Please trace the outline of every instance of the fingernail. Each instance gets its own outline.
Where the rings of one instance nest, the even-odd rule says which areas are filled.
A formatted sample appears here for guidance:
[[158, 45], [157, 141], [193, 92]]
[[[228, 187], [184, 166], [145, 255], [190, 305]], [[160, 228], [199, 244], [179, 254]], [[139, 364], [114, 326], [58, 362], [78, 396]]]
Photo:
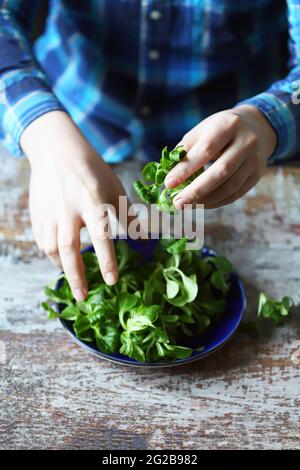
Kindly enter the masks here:
[[185, 203], [183, 198], [179, 197], [178, 198], [173, 200], [174, 205], [177, 210], [179, 210], [183, 209]]
[[81, 301], [85, 299], [86, 297], [86, 292], [85, 290], [80, 288], [76, 288], [73, 293], [75, 298], [77, 301]]
[[112, 272], [109, 272], [105, 274], [105, 280], [106, 284], [110, 285], [114, 285], [116, 283], [117, 279], [116, 275]]
[[169, 177], [169, 178], [167, 177], [165, 181], [166, 186], [170, 187], [174, 187], [178, 185], [178, 181], [177, 178], [173, 177]]

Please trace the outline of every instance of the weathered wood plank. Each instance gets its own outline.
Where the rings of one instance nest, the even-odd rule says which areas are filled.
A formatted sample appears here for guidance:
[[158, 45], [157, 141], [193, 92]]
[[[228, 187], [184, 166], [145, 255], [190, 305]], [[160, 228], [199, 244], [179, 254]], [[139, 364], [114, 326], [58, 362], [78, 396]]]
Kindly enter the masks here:
[[291, 345], [282, 341], [284, 335], [270, 341], [253, 342], [239, 335], [231, 344], [201, 363], [173, 370], [145, 371], [121, 368], [96, 359], [72, 345], [62, 332], [50, 335], [39, 333], [22, 335], [7, 333], [3, 337], [8, 346], [8, 363], [1, 371], [1, 400], [2, 404], [1, 421], [1, 448], [7, 447], [88, 448], [185, 448], [294, 448], [299, 446], [299, 371], [290, 360], [292, 349]]
[[[295, 354], [300, 338], [300, 312], [284, 327], [265, 334], [262, 338], [253, 339], [241, 332], [224, 348], [205, 360], [193, 365], [166, 370], [138, 370], [117, 366], [92, 357], [71, 342], [57, 322], [49, 322], [39, 306], [43, 285], [56, 276], [57, 270], [38, 251], [33, 243], [27, 206], [28, 166], [25, 161], [1, 157], [0, 192], [0, 339], [6, 347], [6, 359], [0, 363], [0, 448], [45, 448], [173, 449], [286, 448], [300, 448], [299, 408], [300, 362]], [[206, 213], [206, 241], [231, 258], [246, 282], [249, 300], [248, 315], [254, 314], [258, 292], [263, 289], [272, 295], [291, 294], [299, 304], [300, 252], [300, 168], [278, 168], [270, 168], [267, 174], [255, 190], [242, 200], [229, 207]], [[134, 169], [128, 164], [124, 178], [128, 180]]]

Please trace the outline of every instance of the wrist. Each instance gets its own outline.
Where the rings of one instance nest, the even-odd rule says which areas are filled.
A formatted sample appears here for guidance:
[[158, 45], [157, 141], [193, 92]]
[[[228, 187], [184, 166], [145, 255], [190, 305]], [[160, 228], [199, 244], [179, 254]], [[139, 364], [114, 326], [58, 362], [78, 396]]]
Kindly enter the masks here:
[[69, 146], [68, 142], [76, 149], [80, 148], [86, 141], [68, 114], [63, 111], [55, 110], [41, 116], [28, 125], [22, 134], [20, 141], [21, 148], [29, 160], [32, 166], [36, 160], [44, 160], [48, 156], [53, 160], [58, 154], [60, 159], [62, 158], [62, 154], [68, 157], [70, 152], [57, 151], [58, 149], [70, 147]]
[[234, 107], [234, 111], [238, 113], [248, 124], [257, 137], [258, 138], [259, 150], [263, 158], [267, 160], [271, 156], [275, 149], [277, 145], [277, 136], [275, 131], [267, 119], [264, 115], [259, 109], [254, 106], [250, 105], [242, 105], [235, 108]]

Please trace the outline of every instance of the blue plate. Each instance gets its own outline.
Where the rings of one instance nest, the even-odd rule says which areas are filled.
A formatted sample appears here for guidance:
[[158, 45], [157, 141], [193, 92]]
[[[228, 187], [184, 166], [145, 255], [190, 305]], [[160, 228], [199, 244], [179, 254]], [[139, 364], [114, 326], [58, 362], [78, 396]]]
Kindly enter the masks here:
[[[139, 367], [167, 367], [190, 363], [205, 357], [209, 354], [218, 349], [228, 341], [237, 329], [243, 317], [246, 306], [246, 299], [244, 287], [237, 274], [231, 273], [231, 285], [225, 310], [221, 317], [206, 330], [202, 335], [197, 338], [187, 338], [187, 342], [183, 345], [192, 347], [203, 346], [202, 351], [194, 351], [190, 357], [173, 361], [159, 361], [143, 363], [118, 353], [112, 354], [107, 354], [98, 350], [96, 344], [84, 342], [76, 337], [73, 328], [73, 323], [60, 318], [60, 321], [68, 333], [76, 343], [91, 353], [107, 360], [124, 365]], [[157, 240], [151, 240], [142, 242], [129, 239], [127, 241], [132, 248], [138, 253], [143, 261], [151, 260], [152, 256], [153, 250], [157, 243]], [[201, 251], [203, 256], [217, 256], [216, 252], [204, 246]], [[93, 247], [90, 246], [81, 251], [94, 251]], [[60, 288], [62, 280], [56, 283], [56, 289]], [[55, 308], [60, 311], [58, 304]]]

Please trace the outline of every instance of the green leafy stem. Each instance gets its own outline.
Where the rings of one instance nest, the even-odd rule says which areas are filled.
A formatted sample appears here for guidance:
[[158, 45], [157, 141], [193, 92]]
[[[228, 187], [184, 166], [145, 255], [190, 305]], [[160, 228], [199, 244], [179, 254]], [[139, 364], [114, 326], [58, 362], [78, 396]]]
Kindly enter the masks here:
[[164, 188], [164, 181], [168, 173], [185, 157], [186, 152], [182, 146], [177, 146], [176, 148], [169, 152], [166, 146], [162, 151], [160, 162], [149, 162], [142, 170], [143, 181], [136, 180], [133, 184], [134, 190], [142, 202], [149, 204], [155, 204], [158, 210], [172, 213], [176, 212], [173, 203], [174, 197], [196, 178], [204, 169], [200, 169], [175, 188]]

